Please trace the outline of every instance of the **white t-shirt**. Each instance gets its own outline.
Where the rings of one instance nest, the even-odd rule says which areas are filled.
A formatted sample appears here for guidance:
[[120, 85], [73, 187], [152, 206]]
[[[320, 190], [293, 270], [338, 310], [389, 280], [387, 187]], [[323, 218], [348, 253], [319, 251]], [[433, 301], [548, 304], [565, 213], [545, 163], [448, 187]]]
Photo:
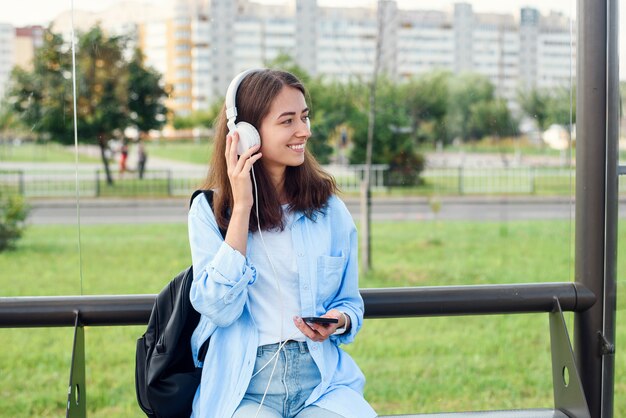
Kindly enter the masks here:
[[[256, 269], [257, 273], [256, 281], [249, 287], [249, 303], [252, 316], [259, 330], [259, 346], [276, 343], [287, 339], [305, 341], [305, 337], [295, 326], [292, 319], [294, 315], [301, 315], [301, 307], [299, 289], [299, 279], [295, 254], [293, 248], [291, 227], [295, 216], [287, 210], [288, 205], [282, 205], [285, 213], [286, 225], [284, 231], [262, 231], [262, 240], [261, 235], [258, 231], [252, 234], [247, 246], [247, 256]], [[281, 315], [282, 319], [282, 336], [281, 333]]]

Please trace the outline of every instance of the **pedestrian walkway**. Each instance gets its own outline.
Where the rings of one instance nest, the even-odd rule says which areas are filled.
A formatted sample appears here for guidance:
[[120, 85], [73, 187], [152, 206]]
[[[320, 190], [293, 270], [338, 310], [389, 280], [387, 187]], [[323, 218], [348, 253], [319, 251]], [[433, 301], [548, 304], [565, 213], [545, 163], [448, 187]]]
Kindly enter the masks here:
[[[148, 148], [148, 152], [146, 170], [166, 170], [189, 171], [193, 171], [206, 169], [206, 165], [161, 158], [151, 155]], [[98, 146], [94, 145], [79, 145], [78, 150], [79, 154], [89, 156], [96, 158], [100, 158], [100, 150]], [[131, 170], [136, 170], [138, 159], [137, 148], [134, 144], [129, 148], [128, 165]]]

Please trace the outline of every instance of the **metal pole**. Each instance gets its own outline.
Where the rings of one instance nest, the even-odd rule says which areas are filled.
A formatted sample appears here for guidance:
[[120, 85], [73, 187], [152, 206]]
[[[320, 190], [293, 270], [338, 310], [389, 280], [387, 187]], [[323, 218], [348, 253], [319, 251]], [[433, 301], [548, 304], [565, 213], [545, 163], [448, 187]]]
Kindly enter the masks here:
[[616, 321], [616, 302], [617, 284], [616, 280], [617, 252], [618, 201], [619, 187], [618, 173], [619, 155], [618, 147], [619, 135], [619, 107], [620, 101], [619, 94], [618, 31], [619, 19], [618, 0], [607, 0], [607, 55], [607, 93], [606, 160], [607, 164], [606, 175], [605, 269], [604, 278], [604, 337], [601, 343], [601, 351], [603, 355], [602, 374], [602, 385], [601, 416], [605, 418], [613, 418], [614, 396], [615, 362]]
[[364, 179], [361, 184], [361, 237], [362, 247], [360, 255], [361, 261], [361, 271], [364, 275], [372, 267], [371, 252], [371, 172], [373, 145], [375, 124], [376, 108], [376, 93], [382, 43], [382, 39], [384, 31], [384, 1], [379, 0], [377, 4], [377, 17], [378, 21], [376, 43], [376, 52], [373, 73], [370, 88], [368, 124], [368, 132], [366, 148], [366, 155]]
[[[365, 302], [365, 318], [388, 318], [465, 315], [553, 312], [557, 298], [563, 311], [583, 312], [595, 304], [598, 298], [581, 284], [564, 282], [543, 283], [488, 285], [385, 288], [371, 288], [359, 290]], [[147, 324], [156, 296], [152, 295], [111, 295], [24, 297], [0, 297], [0, 328], [71, 326], [76, 324], [76, 312], [80, 312], [80, 324], [84, 326], [110, 326]]]
[[615, 147], [617, 102], [614, 97], [618, 88], [614, 73], [617, 68], [616, 57], [617, 26], [614, 17], [609, 20], [609, 11], [615, 14], [613, 0], [595, 1], [578, 0], [577, 64], [577, 135], [576, 194], [576, 280], [598, 295], [598, 301], [591, 309], [575, 315], [575, 348], [578, 366], [592, 418], [608, 418], [612, 417], [613, 361], [603, 353], [614, 341], [614, 334], [604, 326], [614, 327], [615, 306], [612, 288], [615, 276], [616, 192], [616, 158]]

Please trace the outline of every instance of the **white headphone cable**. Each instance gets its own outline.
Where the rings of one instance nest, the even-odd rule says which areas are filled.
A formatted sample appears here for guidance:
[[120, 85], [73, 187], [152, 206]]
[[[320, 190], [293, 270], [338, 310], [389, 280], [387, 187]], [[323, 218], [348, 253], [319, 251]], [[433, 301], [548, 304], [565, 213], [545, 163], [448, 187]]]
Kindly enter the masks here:
[[255, 204], [257, 223], [259, 235], [267, 257], [273, 272], [276, 284], [278, 289], [280, 302], [280, 328], [279, 345], [277, 351], [267, 363], [258, 371], [252, 377], [256, 376], [263, 369], [275, 358], [274, 365], [267, 384], [262, 398], [254, 418], [257, 418], [263, 405], [265, 399], [278, 363], [278, 356], [280, 352], [284, 347], [288, 339], [283, 340], [284, 328], [284, 304], [280, 282], [273, 263], [263, 237], [260, 221], [259, 212], [258, 188], [253, 164], [251, 170], [255, 193]]

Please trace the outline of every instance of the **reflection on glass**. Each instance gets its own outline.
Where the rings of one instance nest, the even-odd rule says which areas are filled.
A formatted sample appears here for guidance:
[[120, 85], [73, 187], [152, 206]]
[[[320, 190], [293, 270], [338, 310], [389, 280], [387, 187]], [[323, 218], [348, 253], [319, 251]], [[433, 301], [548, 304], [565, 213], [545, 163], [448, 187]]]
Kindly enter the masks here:
[[[574, 1], [552, 1], [548, 10], [541, 1], [510, 2], [338, 1], [307, 0], [271, 1], [192, 0], [128, 2], [74, 0], [75, 11], [69, 1], [26, 1], [20, 17], [0, 19], [0, 163], [0, 193], [19, 194], [33, 207], [25, 234], [11, 253], [0, 252], [0, 284], [4, 294], [80, 294], [75, 177], [79, 184], [83, 294], [154, 293], [190, 262], [186, 226], [187, 198], [205, 177], [213, 139], [211, 127], [231, 78], [245, 68], [264, 66], [284, 67], [304, 78], [311, 94], [313, 140], [307, 146], [342, 185], [343, 197], [359, 222], [359, 193], [368, 134], [369, 93], [376, 56], [376, 37], [382, 36], [371, 185], [374, 196], [372, 270], [361, 277], [361, 287], [411, 286], [572, 280], [575, 123], [576, 18]], [[367, 394], [382, 413], [391, 413], [543, 406], [550, 403], [549, 387], [528, 394], [528, 388], [550, 379], [547, 357], [538, 357], [523, 379], [500, 347], [532, 345], [533, 351], [548, 355], [547, 337], [540, 318], [490, 318], [490, 328], [473, 319], [369, 322], [352, 351], [370, 379]], [[94, 416], [137, 415], [128, 361], [141, 328], [92, 329], [87, 338]], [[496, 356], [501, 370], [512, 369], [501, 381], [480, 382], [499, 395], [475, 397], [480, 387], [467, 388], [476, 375], [493, 376], [497, 371], [484, 369], [485, 359]], [[76, 35], [78, 166], [74, 165], [73, 109], [70, 42], [73, 29]], [[19, 400], [8, 410], [43, 417], [50, 408], [33, 406]], [[414, 382], [400, 400], [385, 393], [392, 380]], [[468, 346], [466, 354], [453, 353], [448, 342], [457, 340]], [[393, 373], [386, 377], [378, 368], [382, 351]], [[379, 342], [381, 333], [398, 348], [396, 353]], [[491, 326], [503, 337], [487, 345]], [[46, 394], [45, 405], [56, 405], [57, 394]], [[431, 359], [435, 367], [411, 362], [415, 358]], [[0, 376], [0, 387], [9, 386], [7, 378]], [[472, 373], [457, 374], [467, 364]], [[454, 396], [456, 404], [439, 402]], [[405, 353], [405, 341], [415, 342]], [[506, 406], [495, 399], [510, 399]]]

